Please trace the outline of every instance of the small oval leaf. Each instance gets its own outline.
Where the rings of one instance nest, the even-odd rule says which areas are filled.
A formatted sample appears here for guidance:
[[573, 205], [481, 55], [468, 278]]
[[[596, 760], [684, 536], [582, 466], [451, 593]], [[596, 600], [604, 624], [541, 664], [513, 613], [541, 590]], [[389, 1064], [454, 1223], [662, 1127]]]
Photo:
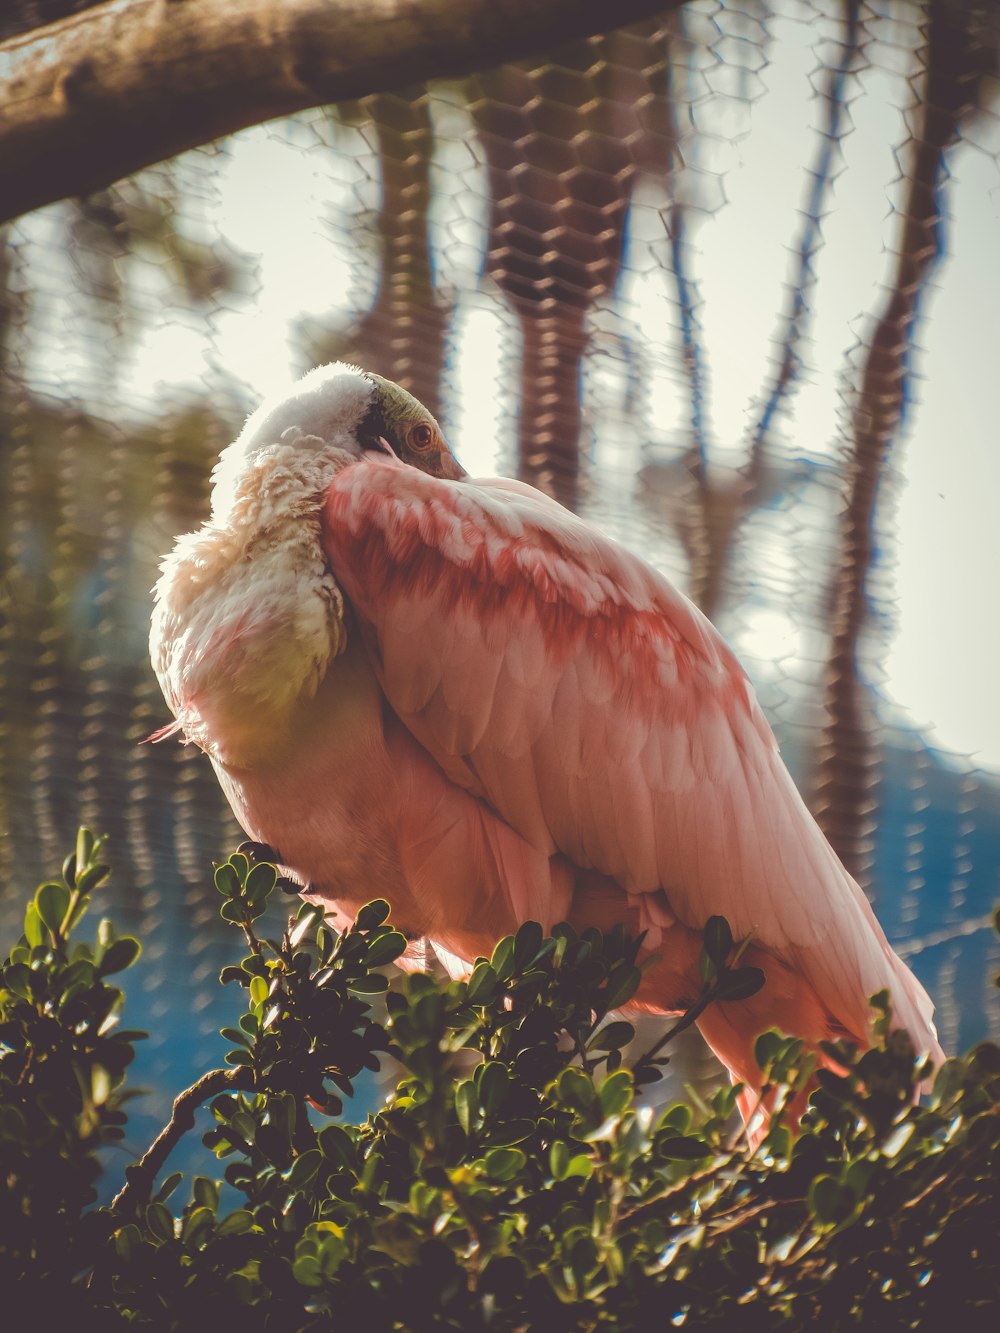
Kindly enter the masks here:
[[723, 966], [731, 951], [733, 944], [733, 938], [730, 926], [725, 917], [718, 915], [712, 915], [706, 923], [703, 932], [703, 943], [706, 954], [717, 967]]
[[500, 1181], [509, 1181], [523, 1169], [527, 1159], [525, 1153], [518, 1148], [506, 1147], [499, 1147], [490, 1150], [486, 1155], [484, 1160], [487, 1173], [492, 1179]]
[[35, 906], [42, 924], [54, 934], [58, 934], [68, 911], [70, 899], [70, 892], [62, 883], [50, 882], [40, 886], [35, 895]]
[[366, 904], [360, 909], [355, 918], [355, 928], [360, 931], [373, 929], [385, 923], [389, 917], [391, 909], [389, 903], [383, 899], [376, 899]]
[[698, 1160], [712, 1155], [712, 1151], [702, 1139], [696, 1136], [677, 1136], [664, 1138], [657, 1143], [658, 1152], [663, 1156], [674, 1160], [689, 1161]]
[[236, 870], [228, 861], [227, 862], [215, 868], [214, 875], [214, 881], [216, 890], [227, 897], [233, 897], [238, 895], [240, 891], [240, 882]]
[[129, 936], [123, 936], [112, 943], [103, 956], [98, 966], [99, 973], [104, 976], [125, 970], [137, 960], [141, 953], [141, 946], [138, 940]]
[[722, 973], [719, 978], [717, 999], [727, 1001], [735, 1001], [745, 999], [757, 993], [765, 983], [765, 973], [757, 967], [741, 967], [736, 969]]

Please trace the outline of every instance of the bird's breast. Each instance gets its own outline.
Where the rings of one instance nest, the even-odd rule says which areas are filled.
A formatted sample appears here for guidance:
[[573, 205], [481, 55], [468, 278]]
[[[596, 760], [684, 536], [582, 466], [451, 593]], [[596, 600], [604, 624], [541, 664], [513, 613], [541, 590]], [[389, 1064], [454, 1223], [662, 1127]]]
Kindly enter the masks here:
[[212, 759], [221, 783], [241, 824], [251, 836], [276, 848], [282, 860], [305, 883], [320, 886], [332, 896], [361, 903], [375, 896], [398, 896], [402, 875], [386, 809], [392, 806], [395, 777], [385, 743], [382, 695], [358, 637], [354, 637], [340, 657], [331, 662], [315, 696], [300, 702], [276, 733], [264, 760], [245, 768]]

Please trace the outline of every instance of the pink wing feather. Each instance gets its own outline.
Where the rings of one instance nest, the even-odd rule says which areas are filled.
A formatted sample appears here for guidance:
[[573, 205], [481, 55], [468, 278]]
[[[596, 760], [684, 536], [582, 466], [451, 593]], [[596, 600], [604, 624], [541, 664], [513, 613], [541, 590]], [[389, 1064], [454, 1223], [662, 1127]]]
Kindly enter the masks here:
[[829, 847], [796, 791], [742, 669], [710, 623], [658, 573], [536, 490], [508, 480], [446, 482], [380, 458], [342, 470], [328, 489], [323, 540], [330, 566], [363, 625], [376, 671], [393, 710], [451, 780], [480, 797], [535, 848], [613, 878], [627, 895], [643, 895], [653, 920], [675, 918], [696, 929], [715, 913], [805, 977], [836, 1022], [859, 1037], [867, 1033], [869, 994], [890, 985], [896, 1019], [923, 1049], [937, 1050], [929, 999], [889, 946], [864, 896]]

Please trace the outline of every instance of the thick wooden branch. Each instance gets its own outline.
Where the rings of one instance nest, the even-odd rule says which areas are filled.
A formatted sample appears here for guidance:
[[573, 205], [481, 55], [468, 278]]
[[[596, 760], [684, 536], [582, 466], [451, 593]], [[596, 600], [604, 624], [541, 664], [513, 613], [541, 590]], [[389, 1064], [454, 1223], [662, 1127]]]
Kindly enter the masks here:
[[250, 125], [315, 106], [358, 97], [431, 78], [451, 77], [542, 51], [569, 39], [582, 37], [680, 5], [677, 0], [499, 0], [112, 0], [108, 3], [0, 44], [0, 222], [60, 198], [87, 194], [141, 168]]

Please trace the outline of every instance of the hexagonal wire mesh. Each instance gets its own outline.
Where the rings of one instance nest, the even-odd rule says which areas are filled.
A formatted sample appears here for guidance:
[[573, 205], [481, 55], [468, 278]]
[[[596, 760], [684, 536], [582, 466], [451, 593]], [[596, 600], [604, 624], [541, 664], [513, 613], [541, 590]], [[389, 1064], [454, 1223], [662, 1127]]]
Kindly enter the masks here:
[[989, 6], [849, 0], [697, 1], [673, 14], [474, 76], [273, 122], [155, 168], [84, 201], [58, 204], [21, 219], [0, 236], [0, 408], [3, 505], [0, 521], [0, 885], [0, 925], [11, 936], [24, 892], [57, 863], [79, 820], [112, 834], [115, 916], [148, 941], [131, 1019], [154, 1029], [141, 1076], [163, 1093], [219, 1057], [216, 969], [231, 950], [204, 872], [239, 836], [205, 760], [190, 747], [138, 744], [168, 716], [145, 659], [149, 595], [159, 557], [204, 515], [211, 461], [264, 391], [319, 361], [346, 357], [405, 383], [439, 415], [470, 472], [515, 472], [551, 491], [662, 568], [714, 618], [750, 669], [791, 763], [839, 852], [872, 895], [889, 934], [933, 993], [946, 1046], [1000, 1032], [987, 974], [998, 957], [988, 923], [1000, 858], [1000, 736], [992, 675], [997, 651], [991, 607], [979, 599], [997, 571], [998, 464], [987, 435], [997, 418], [999, 124], [996, 31]]

